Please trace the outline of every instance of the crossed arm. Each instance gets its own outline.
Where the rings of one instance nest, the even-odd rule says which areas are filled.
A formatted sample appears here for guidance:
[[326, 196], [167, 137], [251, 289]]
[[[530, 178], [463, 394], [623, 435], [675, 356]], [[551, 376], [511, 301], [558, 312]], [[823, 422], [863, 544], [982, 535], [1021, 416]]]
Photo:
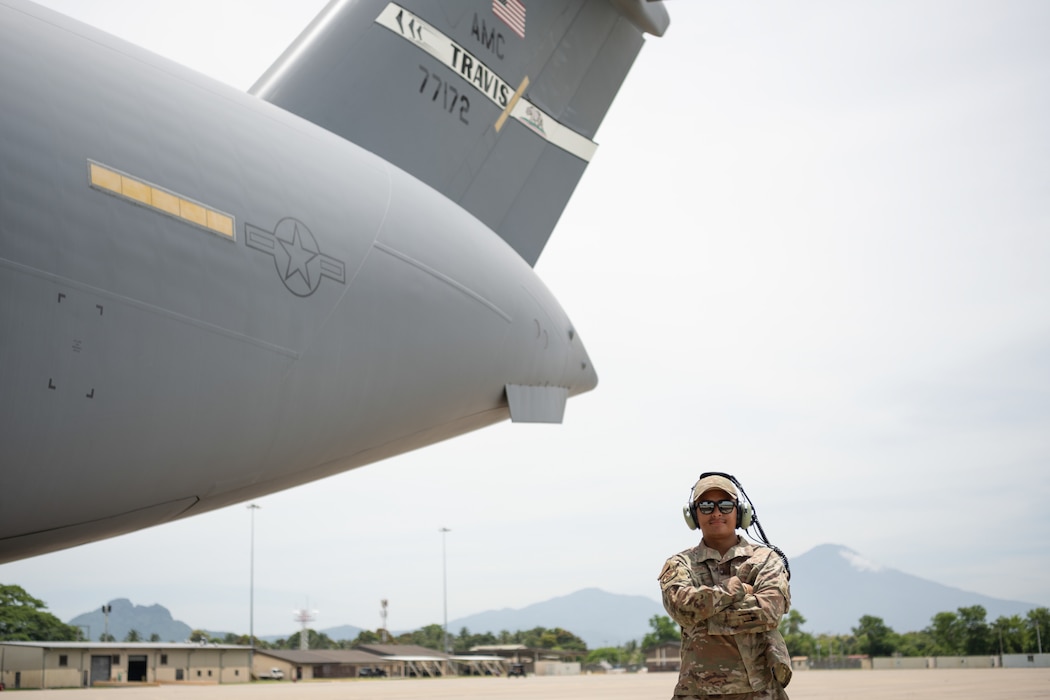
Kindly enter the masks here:
[[714, 586], [695, 586], [688, 561], [679, 554], [666, 562], [660, 576], [663, 604], [670, 616], [687, 632], [705, 624], [709, 634], [729, 635], [761, 632], [776, 629], [781, 617], [788, 608], [789, 598], [786, 573], [778, 556], [771, 552], [762, 552], [743, 563], [735, 575]]

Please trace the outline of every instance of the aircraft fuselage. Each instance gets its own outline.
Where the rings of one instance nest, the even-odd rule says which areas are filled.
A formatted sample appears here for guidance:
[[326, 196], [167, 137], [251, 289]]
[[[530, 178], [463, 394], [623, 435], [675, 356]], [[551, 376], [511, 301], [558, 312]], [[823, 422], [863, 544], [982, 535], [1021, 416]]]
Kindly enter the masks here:
[[0, 5], [0, 390], [4, 413], [0, 426], [0, 563], [195, 514], [350, 469], [508, 418], [507, 385], [562, 388], [571, 395], [593, 388], [597, 378], [568, 318], [529, 266], [497, 236], [451, 201], [376, 156], [300, 118], [56, 14], [19, 0], [3, 0]]

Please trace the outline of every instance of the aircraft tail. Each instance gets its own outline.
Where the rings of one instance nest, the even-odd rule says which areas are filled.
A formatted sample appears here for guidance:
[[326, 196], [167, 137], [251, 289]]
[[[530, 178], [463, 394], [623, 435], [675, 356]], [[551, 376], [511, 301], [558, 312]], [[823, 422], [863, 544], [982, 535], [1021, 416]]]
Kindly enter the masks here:
[[448, 196], [493, 229], [530, 264], [534, 265], [595, 150], [594, 135], [644, 42], [643, 32], [661, 36], [670, 22], [661, 2], [642, 0], [448, 0], [333, 0], [253, 87], [251, 93], [323, 127], [379, 155]]

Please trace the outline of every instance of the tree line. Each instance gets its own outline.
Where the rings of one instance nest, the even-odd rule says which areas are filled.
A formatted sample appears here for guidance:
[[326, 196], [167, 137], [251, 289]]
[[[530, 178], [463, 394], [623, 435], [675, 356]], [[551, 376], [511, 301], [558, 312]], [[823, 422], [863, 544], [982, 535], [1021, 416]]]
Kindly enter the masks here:
[[[879, 617], [864, 614], [847, 635], [812, 634], [802, 629], [807, 619], [797, 610], [792, 610], [781, 620], [780, 627], [791, 655], [820, 659], [862, 654], [870, 656], [933, 656], [988, 655], [1050, 651], [1050, 608], [1038, 607], [1024, 615], [1002, 616], [988, 623], [986, 608], [976, 605], [934, 615], [929, 626], [919, 631], [897, 633]], [[601, 661], [623, 666], [644, 663], [644, 652], [661, 643], [680, 640], [679, 628], [668, 616], [655, 615], [649, 620], [650, 630], [641, 641], [589, 650], [581, 638], [562, 628], [537, 627], [527, 631], [471, 633], [466, 627], [447, 637], [453, 653], [463, 654], [477, 646], [519, 644], [532, 648], [577, 652], [575, 658], [586, 663]], [[63, 623], [46, 610], [44, 602], [29, 595], [20, 586], [0, 584], [0, 641], [86, 641], [81, 628]], [[349, 649], [365, 644], [412, 644], [440, 651], [446, 648], [444, 628], [436, 624], [394, 636], [383, 630], [362, 630], [354, 640], [335, 640], [310, 628], [306, 632], [310, 649]], [[219, 637], [202, 630], [193, 630], [189, 641], [197, 642], [250, 645], [250, 636], [228, 633]], [[268, 649], [299, 649], [301, 632], [271, 643], [257, 638], [254, 647]], [[147, 639], [133, 629], [121, 640], [102, 634], [99, 641], [161, 642], [155, 633]]]
[[[458, 634], [449, 631], [448, 644], [453, 653], [465, 653], [475, 646], [503, 644], [522, 644], [529, 647], [565, 651], [587, 652], [585, 641], [565, 629], [537, 627], [526, 631], [475, 634], [463, 627]], [[441, 625], [431, 624], [419, 629], [394, 636], [381, 629], [373, 631], [364, 629], [353, 639], [334, 640], [322, 632], [307, 628], [307, 641], [309, 649], [348, 649], [368, 644], [379, 644], [416, 645], [440, 651], [446, 649], [444, 629]], [[251, 642], [247, 635], [237, 635], [229, 633], [223, 636], [211, 636], [203, 630], [194, 630], [189, 641], [247, 645]], [[286, 638], [270, 642], [256, 638], [255, 647], [267, 649], [300, 649], [301, 631]]]
[[[66, 624], [47, 611], [45, 603], [29, 594], [18, 585], [0, 585], [0, 641], [87, 641], [80, 627]], [[473, 634], [465, 627], [457, 634], [449, 633], [448, 643], [454, 653], [464, 653], [476, 646], [503, 644], [520, 644], [533, 648], [578, 652], [581, 658], [589, 654], [585, 642], [573, 633], [561, 628], [536, 627], [525, 631]], [[383, 643], [421, 646], [441, 651], [446, 648], [444, 628], [433, 623], [417, 630], [393, 636], [383, 630], [362, 630], [354, 640], [333, 640], [323, 633], [310, 629], [306, 630], [308, 647], [312, 649], [347, 649], [362, 645]], [[213, 635], [203, 630], [192, 630], [189, 641], [197, 643], [213, 643], [250, 645], [250, 636], [233, 634]], [[271, 642], [256, 638], [254, 647], [266, 649], [300, 649], [301, 631], [286, 638]], [[132, 628], [122, 641], [109, 634], [100, 634], [98, 642], [161, 642], [158, 634], [152, 634], [148, 639]]]
[[[956, 612], [940, 612], [932, 617], [930, 625], [919, 631], [897, 633], [879, 617], [864, 614], [848, 635], [812, 634], [803, 630], [807, 619], [797, 610], [792, 610], [782, 618], [779, 627], [791, 656], [808, 656], [817, 660], [837, 658], [860, 654], [875, 657], [899, 655], [911, 657], [993, 655], [1050, 651], [1050, 608], [1043, 607], [1032, 609], [1025, 615], [1001, 616], [991, 623], [987, 621], [987, 611], [982, 605], [958, 608]], [[642, 649], [649, 649], [660, 643], [680, 640], [679, 626], [666, 616], [655, 616], [650, 621], [652, 632], [642, 640]]]
[[870, 657], [899, 655], [908, 657], [994, 655], [1016, 653], [1039, 653], [1044, 649], [1050, 651], [1050, 609], [1043, 607], [1032, 609], [1025, 615], [1001, 616], [991, 622], [987, 621], [987, 610], [982, 606], [959, 607], [956, 612], [940, 612], [933, 616], [929, 625], [920, 631], [897, 633], [879, 617], [864, 614], [848, 635], [813, 635], [801, 629], [806, 620], [798, 610], [792, 610], [781, 621], [780, 628], [792, 656], [803, 655], [815, 658], [864, 654]]

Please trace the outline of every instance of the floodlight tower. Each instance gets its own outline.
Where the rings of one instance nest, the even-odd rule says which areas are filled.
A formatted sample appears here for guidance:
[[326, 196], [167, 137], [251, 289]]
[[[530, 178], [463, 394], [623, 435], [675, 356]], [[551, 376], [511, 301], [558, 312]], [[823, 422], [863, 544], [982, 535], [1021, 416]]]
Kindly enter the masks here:
[[104, 615], [104, 621], [105, 619], [104, 628], [105, 630], [102, 639], [108, 642], [109, 641], [108, 624], [108, 619], [109, 615], [112, 610], [112, 604], [104, 604], [101, 609]]
[[388, 599], [381, 599], [381, 608], [380, 612], [381, 618], [381, 643], [387, 643], [387, 635]]
[[301, 624], [300, 650], [308, 650], [308, 624], [316, 619], [318, 611], [312, 610], [301, 609], [294, 611], [295, 616], [295, 620]]

